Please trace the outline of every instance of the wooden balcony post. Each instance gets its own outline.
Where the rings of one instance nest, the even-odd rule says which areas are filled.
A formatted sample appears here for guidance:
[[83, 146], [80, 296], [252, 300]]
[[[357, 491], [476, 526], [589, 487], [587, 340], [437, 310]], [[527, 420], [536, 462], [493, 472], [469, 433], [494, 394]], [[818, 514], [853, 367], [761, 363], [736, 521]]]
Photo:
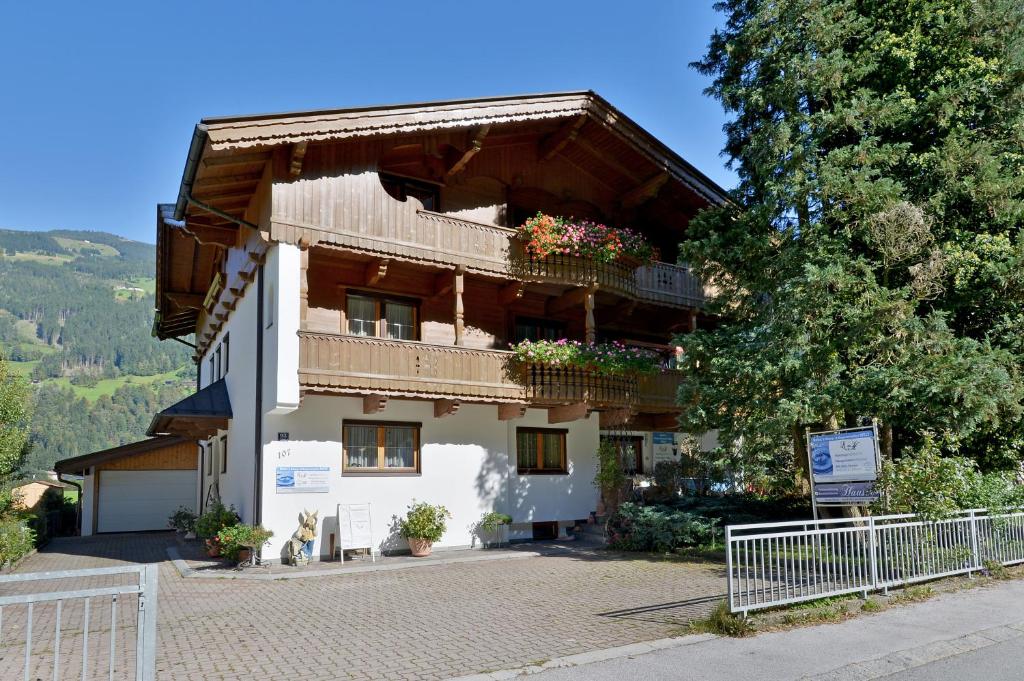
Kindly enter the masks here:
[[307, 330], [308, 308], [308, 289], [309, 247], [311, 242], [304, 237], [299, 240], [300, 256], [300, 288], [299, 292], [300, 300], [300, 329]]
[[347, 287], [340, 285], [337, 287], [339, 303], [339, 334], [348, 334], [347, 323]]
[[689, 313], [689, 325], [691, 333], [697, 330], [697, 314], [696, 310], [691, 310]]
[[585, 340], [588, 344], [592, 344], [596, 342], [596, 326], [594, 314], [595, 296], [595, 289], [591, 287], [586, 290], [584, 297], [584, 305], [586, 314], [585, 321]]
[[455, 294], [454, 301], [454, 320], [455, 346], [464, 346], [464, 308], [463, 299], [465, 266], [457, 266], [455, 270], [453, 288]]

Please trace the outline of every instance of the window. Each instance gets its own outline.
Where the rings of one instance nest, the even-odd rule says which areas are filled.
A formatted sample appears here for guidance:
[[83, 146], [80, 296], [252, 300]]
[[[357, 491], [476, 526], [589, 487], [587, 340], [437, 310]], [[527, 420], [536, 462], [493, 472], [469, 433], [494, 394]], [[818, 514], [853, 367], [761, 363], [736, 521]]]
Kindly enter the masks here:
[[211, 476], [213, 467], [211, 461], [213, 453], [213, 443], [211, 442], [205, 445], [203, 449], [203, 464], [206, 476]]
[[389, 195], [400, 201], [404, 201], [410, 196], [420, 201], [425, 210], [434, 211], [440, 210], [439, 187], [430, 183], [392, 175], [380, 174], [380, 182]]
[[215, 371], [213, 377], [214, 380], [218, 380], [223, 376], [222, 371], [223, 367], [222, 360], [222, 345], [218, 345], [215, 351]]
[[230, 333], [226, 333], [222, 344], [223, 348], [223, 360], [222, 377], [227, 375], [229, 370], [230, 348]]
[[557, 340], [565, 337], [565, 327], [564, 323], [552, 320], [523, 317], [517, 317], [515, 321], [514, 336], [516, 343], [526, 340], [534, 341], [545, 340]]
[[228, 452], [227, 445], [227, 436], [225, 435], [220, 437], [220, 470], [221, 474], [226, 474], [227, 470], [227, 456]]
[[558, 429], [530, 428], [517, 428], [517, 473], [522, 474], [567, 474], [566, 439], [568, 430]]
[[643, 438], [639, 436], [602, 436], [602, 440], [611, 441], [616, 447], [622, 466], [623, 472], [628, 475], [643, 474], [643, 459], [642, 455], [643, 447]]
[[343, 471], [349, 473], [420, 473], [419, 451], [420, 433], [420, 423], [401, 423], [350, 421], [343, 424]]
[[349, 294], [346, 303], [346, 314], [348, 322], [348, 330], [351, 335], [381, 337], [400, 340], [417, 340], [417, 310], [415, 305], [409, 302], [392, 299], [382, 299], [365, 295]]

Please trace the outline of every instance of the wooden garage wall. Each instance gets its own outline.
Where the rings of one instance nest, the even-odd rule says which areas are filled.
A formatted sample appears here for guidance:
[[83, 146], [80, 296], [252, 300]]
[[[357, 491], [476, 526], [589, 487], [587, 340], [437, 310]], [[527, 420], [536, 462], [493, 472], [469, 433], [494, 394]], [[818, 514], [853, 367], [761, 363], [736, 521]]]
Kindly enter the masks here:
[[184, 442], [176, 445], [155, 450], [132, 456], [127, 456], [100, 464], [96, 468], [100, 470], [195, 470], [197, 466], [197, 444], [189, 442]]

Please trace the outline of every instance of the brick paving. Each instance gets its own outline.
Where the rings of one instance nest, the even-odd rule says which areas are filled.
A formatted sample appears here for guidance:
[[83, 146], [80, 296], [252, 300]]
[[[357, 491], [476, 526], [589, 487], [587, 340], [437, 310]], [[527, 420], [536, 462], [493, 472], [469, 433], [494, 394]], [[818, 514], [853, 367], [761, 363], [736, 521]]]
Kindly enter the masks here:
[[[182, 578], [167, 559], [165, 549], [176, 542], [170, 534], [133, 534], [57, 540], [19, 565], [18, 572], [88, 568], [135, 562], [160, 562], [158, 653], [159, 680], [268, 678], [430, 680], [520, 666], [557, 657], [673, 635], [689, 619], [709, 611], [722, 596], [724, 572], [723, 566], [651, 559], [583, 549], [564, 555], [427, 566], [403, 570], [271, 581]], [[20, 678], [23, 649], [16, 619], [5, 612], [0, 640], [0, 679]], [[36, 651], [48, 650], [55, 623], [51, 612], [37, 606]], [[117, 615], [126, 650], [134, 640], [132, 603], [126, 601]], [[76, 664], [74, 636], [62, 645], [62, 658], [70, 646], [69, 664]], [[63, 619], [66, 632], [75, 630], [75, 614], [68, 608]], [[91, 632], [90, 646], [106, 646], [109, 639]], [[66, 678], [80, 678], [80, 666], [66, 670]], [[109, 628], [109, 613], [97, 626]], [[6, 588], [4, 594], [27, 590]]]

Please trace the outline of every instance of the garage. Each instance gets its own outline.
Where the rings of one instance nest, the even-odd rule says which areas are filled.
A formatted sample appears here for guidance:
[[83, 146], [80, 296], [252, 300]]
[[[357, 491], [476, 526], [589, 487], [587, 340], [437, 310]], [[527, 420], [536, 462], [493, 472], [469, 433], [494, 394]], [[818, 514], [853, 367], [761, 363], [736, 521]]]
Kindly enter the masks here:
[[195, 508], [196, 478], [195, 470], [149, 470], [135, 471], [107, 470], [100, 473], [99, 482], [97, 532], [123, 532], [167, 529], [167, 518], [180, 506]]
[[195, 440], [176, 436], [161, 436], [57, 462], [55, 468], [60, 475], [82, 475], [79, 515], [80, 534], [168, 530], [168, 516], [180, 506], [196, 510], [198, 494], [198, 449]]

